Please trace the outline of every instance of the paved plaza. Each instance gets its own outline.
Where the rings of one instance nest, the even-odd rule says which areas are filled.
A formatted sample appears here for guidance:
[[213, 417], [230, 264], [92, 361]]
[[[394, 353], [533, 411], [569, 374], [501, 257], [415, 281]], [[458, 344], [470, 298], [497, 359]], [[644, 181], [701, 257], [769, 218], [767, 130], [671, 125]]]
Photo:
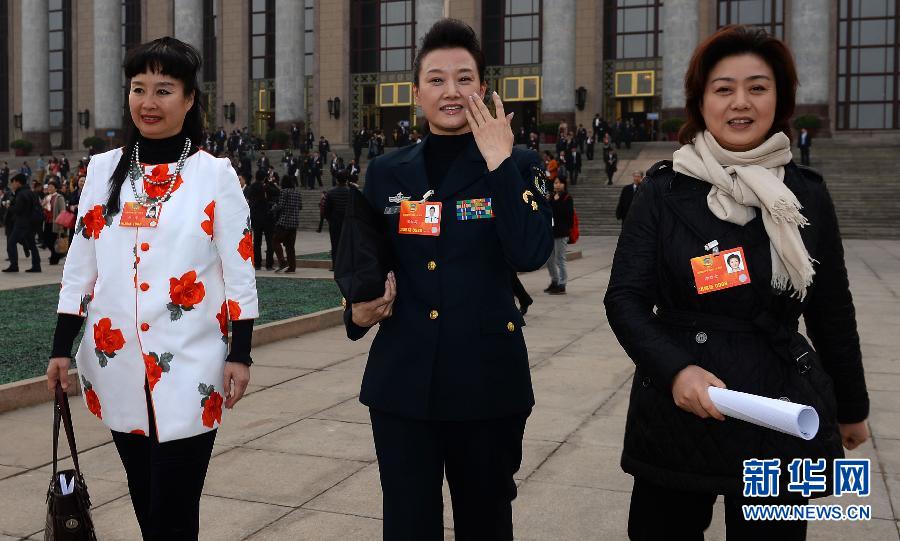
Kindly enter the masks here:
[[[381, 539], [381, 494], [367, 410], [357, 400], [368, 348], [375, 333], [356, 343], [347, 340], [342, 328], [335, 328], [255, 348], [250, 393], [223, 418], [202, 499], [200, 540], [253, 540], [367, 541]], [[549, 281], [545, 270], [523, 275], [523, 281], [535, 298], [524, 329], [529, 349], [537, 404], [526, 426], [522, 469], [518, 472], [519, 496], [514, 505], [516, 539], [549, 541], [622, 540], [625, 534], [632, 478], [621, 471], [619, 462], [633, 366], [610, 331], [602, 306], [616, 239], [611, 237], [583, 237], [578, 245], [586, 257], [571, 263], [568, 296], [549, 296], [539, 293]], [[871, 503], [874, 517], [866, 522], [810, 523], [809, 540], [900, 540], [900, 338], [900, 242], [855, 240], [845, 242], [852, 289], [855, 297], [872, 408], [869, 421], [874, 438], [850, 455], [873, 460], [872, 495], [866, 499], [842, 498], [837, 504]], [[0, 415], [0, 540], [43, 539], [44, 501], [51, 462], [51, 407], [49, 403]], [[123, 470], [108, 432], [78, 401], [73, 409], [83, 469], [93, 498], [96, 525], [100, 541], [141, 539], [128, 495]], [[303, 232], [298, 240], [298, 253], [322, 251], [326, 236]], [[721, 501], [706, 539], [725, 540]], [[453, 539], [449, 495], [444, 487], [446, 539]], [[3, 277], [2, 288], [23, 286], [26, 277]], [[49, 283], [59, 279], [58, 269], [29, 279]], [[328, 277], [326, 271], [305, 271], [311, 276]]]

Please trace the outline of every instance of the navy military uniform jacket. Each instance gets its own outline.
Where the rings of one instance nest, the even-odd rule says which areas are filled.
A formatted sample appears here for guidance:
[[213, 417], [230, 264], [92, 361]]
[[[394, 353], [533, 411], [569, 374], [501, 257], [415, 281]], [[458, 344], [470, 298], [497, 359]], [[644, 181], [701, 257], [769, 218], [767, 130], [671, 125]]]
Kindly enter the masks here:
[[[511, 272], [538, 270], [548, 259], [552, 249], [551, 211], [544, 195], [546, 190], [539, 156], [531, 150], [512, 149], [512, 156], [490, 173], [474, 139], [453, 163], [437, 192], [428, 201], [442, 202], [441, 233], [436, 237], [399, 234], [398, 193], [420, 201], [429, 189], [423, 151], [426, 141], [375, 159], [368, 166], [363, 193], [372, 206], [383, 213], [396, 262], [397, 293], [392, 316], [380, 322], [378, 332], [371, 347], [360, 394], [360, 402], [374, 409], [416, 419], [461, 420], [497, 418], [529, 411], [534, 404], [526, 346], [522, 331], [524, 321], [514, 303], [511, 285]], [[456, 204], [462, 200], [490, 198], [493, 218], [458, 220]], [[369, 330], [354, 325], [349, 305], [344, 318], [349, 338], [357, 340]]]

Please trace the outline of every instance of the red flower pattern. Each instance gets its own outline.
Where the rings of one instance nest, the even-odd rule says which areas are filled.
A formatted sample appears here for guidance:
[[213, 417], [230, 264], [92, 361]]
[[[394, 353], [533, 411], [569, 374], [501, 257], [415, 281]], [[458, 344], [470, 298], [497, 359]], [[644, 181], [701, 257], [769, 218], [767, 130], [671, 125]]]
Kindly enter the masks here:
[[174, 278], [170, 278], [170, 298], [173, 304], [180, 306], [185, 310], [189, 310], [202, 301], [205, 296], [205, 288], [202, 282], [197, 282], [197, 272], [192, 270], [184, 274], [178, 279]]
[[93, 389], [91, 382], [82, 375], [81, 377], [82, 385], [87, 406], [90, 412], [98, 418], [102, 419], [102, 410], [98, 395], [96, 393]]
[[223, 340], [227, 341], [228, 327], [228, 317], [227, 306], [226, 302], [223, 302], [219, 312], [216, 316], [217, 321], [218, 321]]
[[[168, 189], [168, 184], [157, 185], [149, 183], [145, 178], [144, 185], [144, 192], [150, 197], [156, 199], [162, 198], [166, 193]], [[149, 175], [151, 180], [155, 182], [161, 182], [166, 180], [169, 174], [169, 168], [168, 164], [159, 164], [154, 167]], [[176, 177], [174, 186], [172, 189], [172, 194], [179, 189], [184, 182], [180, 174]]]
[[152, 355], [143, 354], [146, 371], [147, 380], [151, 393], [162, 375], [163, 370], [157, 363], [158, 359]]
[[227, 302], [229, 315], [230, 320], [234, 321], [239, 319], [241, 314], [241, 309], [239, 303], [235, 301], [229, 299]]
[[241, 309], [238, 302], [231, 300], [227, 300], [227, 302], [223, 302], [219, 312], [216, 316], [219, 323], [223, 341], [227, 342], [228, 326], [228, 321], [238, 319], [241, 313]]
[[105, 207], [102, 205], [96, 205], [83, 216], [80, 224], [83, 236], [87, 238], [99, 239], [103, 227], [108, 225], [105, 213]]
[[213, 237], [214, 225], [215, 201], [213, 201], [208, 204], [204, 210], [204, 212], [209, 218], [201, 223], [201, 227], [205, 233], [212, 237]]
[[213, 428], [215, 423], [221, 424], [222, 408], [224, 400], [221, 394], [215, 391], [214, 386], [200, 383], [198, 387], [198, 391], [203, 397], [200, 404], [203, 409], [202, 414], [202, 421], [203, 425], [209, 428]]
[[123, 348], [125, 344], [125, 340], [121, 329], [113, 329], [110, 318], [103, 318], [93, 325], [93, 331], [95, 346], [95, 351], [100, 362], [100, 367], [105, 367], [109, 358], [115, 357], [117, 352]]
[[253, 241], [251, 232], [249, 230], [245, 230], [244, 234], [239, 243], [238, 248], [239, 253], [244, 260], [249, 260], [255, 265], [253, 249]]
[[160, 355], [152, 351], [148, 354], [143, 354], [146, 376], [150, 391], [153, 391], [156, 384], [161, 378], [163, 373], [168, 373], [170, 370], [170, 365], [175, 357], [170, 353], [164, 353]]

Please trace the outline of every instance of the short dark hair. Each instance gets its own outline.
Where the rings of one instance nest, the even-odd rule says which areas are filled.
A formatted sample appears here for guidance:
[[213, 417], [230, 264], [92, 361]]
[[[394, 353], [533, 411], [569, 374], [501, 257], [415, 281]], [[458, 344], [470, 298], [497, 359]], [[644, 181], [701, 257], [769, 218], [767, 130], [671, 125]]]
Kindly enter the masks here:
[[698, 132], [707, 129], [700, 108], [705, 91], [709, 74], [722, 58], [744, 54], [753, 54], [759, 57], [769, 65], [775, 76], [777, 101], [774, 121], [768, 136], [782, 131], [790, 138], [792, 133], [789, 121], [795, 110], [796, 91], [798, 80], [792, 53], [783, 42], [760, 28], [741, 25], [729, 25], [720, 29], [697, 47], [693, 54], [684, 79], [686, 121], [679, 130], [678, 139], [681, 144], [689, 144]]
[[732, 259], [736, 259], [740, 265], [741, 261], [741, 259], [739, 255], [733, 253], [729, 255], [727, 259], [727, 263], [730, 264], [730, 262]]
[[413, 64], [414, 84], [418, 86], [422, 58], [430, 52], [437, 49], [462, 48], [468, 51], [473, 57], [476, 62], [480, 84], [484, 84], [485, 78], [485, 57], [475, 31], [466, 23], [457, 19], [445, 18], [436, 22], [428, 31], [423, 38]]
[[22, 184], [27, 184], [28, 177], [24, 174], [20, 173], [11, 177], [9, 181], [10, 183], [14, 182], [18, 182]]

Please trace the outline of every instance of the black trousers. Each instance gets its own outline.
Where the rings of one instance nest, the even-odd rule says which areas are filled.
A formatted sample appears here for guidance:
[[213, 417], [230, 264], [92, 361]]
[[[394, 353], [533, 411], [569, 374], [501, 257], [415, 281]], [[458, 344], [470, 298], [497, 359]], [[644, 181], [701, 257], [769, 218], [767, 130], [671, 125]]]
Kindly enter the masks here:
[[809, 147], [800, 147], [801, 155], [801, 164], [804, 165], [808, 166], [810, 162], [809, 155], [810, 150]]
[[370, 409], [373, 433], [380, 472], [384, 506], [383, 541], [440, 541], [444, 540], [442, 486], [445, 471], [451, 494], [456, 541], [509, 541], [513, 540], [512, 503], [518, 492], [512, 475], [520, 468], [522, 456], [522, 441], [526, 419], [530, 412], [506, 418], [470, 421], [434, 421], [410, 419]]
[[295, 245], [297, 229], [285, 229], [276, 225], [274, 235], [275, 253], [279, 267], [287, 267], [287, 270], [293, 271], [296, 270], [296, 262]]
[[275, 247], [273, 241], [274, 225], [264, 225], [257, 227], [253, 227], [253, 236], [254, 260], [256, 269], [259, 270], [262, 264], [261, 249], [264, 238], [266, 243], [265, 264], [266, 269], [272, 269], [274, 264], [274, 251]]
[[[32, 268], [41, 269], [41, 259], [36, 244], [34, 232], [28, 227], [13, 226], [12, 232], [7, 239], [7, 252], [11, 268], [15, 269], [18, 268], [18, 259], [17, 244], [21, 244], [26, 249], [30, 251], [32, 262]], [[28, 218], [21, 218], [24, 220]]]
[[200, 499], [217, 431], [215, 430], [189, 438], [160, 443], [156, 439], [155, 423], [151, 412], [149, 436], [112, 431], [113, 439], [126, 472], [131, 499], [144, 541], [194, 541], [198, 540]]
[[[628, 519], [628, 533], [630, 541], [654, 541], [662, 539], [676, 539], [684, 541], [703, 541], [705, 531], [711, 523], [716, 494], [691, 492], [665, 488], [635, 477]], [[797, 498], [790, 500], [775, 498], [749, 498], [726, 495], [724, 500], [727, 541], [802, 541], [806, 539], [807, 523], [803, 521], [744, 521], [742, 511], [742, 504], [805, 504], [809, 500]]]
[[329, 220], [329, 233], [331, 250], [330, 251], [332, 267], [334, 269], [335, 262], [335, 258], [339, 243], [343, 224], [343, 219], [333, 221]]

